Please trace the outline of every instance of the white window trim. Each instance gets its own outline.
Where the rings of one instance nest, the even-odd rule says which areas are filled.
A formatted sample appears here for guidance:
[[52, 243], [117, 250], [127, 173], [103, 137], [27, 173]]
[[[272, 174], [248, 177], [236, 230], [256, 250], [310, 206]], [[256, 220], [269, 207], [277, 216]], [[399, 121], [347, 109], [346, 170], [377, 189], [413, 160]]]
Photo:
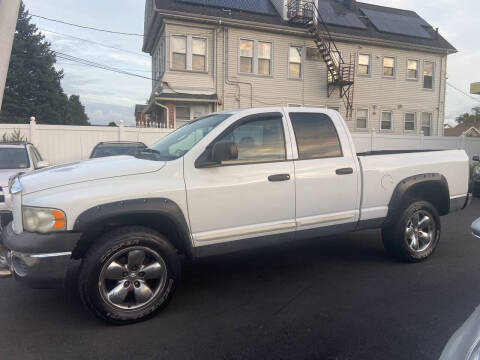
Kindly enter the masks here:
[[[238, 48], [237, 46], [238, 56], [237, 55], [238, 63], [238, 74], [251, 76], [268, 77], [273, 77], [273, 62], [274, 46], [273, 41], [269, 40], [258, 40], [246, 38], [240, 38], [238, 42]], [[258, 43], [260, 42], [265, 43], [269, 43], [271, 46], [270, 69], [270, 75], [258, 74]], [[250, 73], [241, 71], [241, 60], [240, 45], [241, 41], [253, 41], [252, 58], [252, 72]]]
[[[367, 77], [371, 77], [372, 75], [372, 55], [369, 53], [358, 52], [357, 55], [357, 61], [356, 70], [357, 76]], [[369, 57], [368, 74], [361, 74], [359, 71], [360, 62], [359, 61], [359, 57], [363, 55], [367, 56]], [[382, 72], [383, 70], [383, 63], [382, 65]]]
[[[209, 51], [208, 38], [203, 36], [199, 36], [192, 34], [170, 34], [170, 42], [169, 46], [170, 60], [170, 65], [169, 67], [170, 71], [188, 72], [203, 73], [208, 73], [209, 64], [208, 55]], [[172, 47], [174, 37], [182, 37], [186, 38], [186, 69], [174, 69], [173, 66], [173, 45]], [[205, 56], [205, 70], [194, 70], [192, 67], [193, 56], [192, 45], [192, 38], [205, 40], [206, 51]]]
[[[290, 81], [291, 80], [303, 81], [304, 77], [305, 60], [306, 56], [306, 47], [302, 45], [298, 45], [290, 44], [288, 47], [287, 69], [288, 74], [287, 77]], [[303, 49], [302, 50], [301, 65], [300, 78], [290, 76], [290, 48], [293, 48], [291, 47], [295, 47]]]
[[[382, 110], [380, 114], [380, 131], [383, 132], [393, 132], [394, 130], [394, 114], [393, 110]], [[389, 113], [391, 114], [391, 118], [390, 123], [391, 124], [390, 129], [383, 129], [382, 127], [383, 117], [383, 113]]]
[[[355, 129], [357, 130], [364, 131], [368, 131], [368, 129], [370, 114], [369, 108], [357, 108], [355, 114]], [[365, 128], [356, 126], [358, 125], [358, 112], [365, 110], [367, 111], [366, 126]]]
[[[406, 80], [411, 81], [419, 81], [420, 77], [420, 74], [421, 62], [419, 59], [407, 58], [406, 67]], [[408, 75], [408, 62], [410, 61], [416, 61], [417, 63], [417, 77], [415, 78], [409, 78]]]
[[[417, 125], [417, 112], [411, 111], [408, 111], [404, 112], [404, 117], [403, 122], [404, 126], [403, 128], [404, 132], [411, 133], [416, 133], [417, 131], [418, 126]], [[407, 114], [414, 114], [414, 129], [412, 130], [407, 130], [406, 127], [406, 118]]]
[[[422, 75], [422, 89], [428, 91], [433, 91], [435, 90], [436, 70], [436, 65], [435, 61], [427, 60], [423, 60]], [[430, 63], [433, 65], [432, 72], [432, 88], [425, 88], [425, 73], [424, 75], [425, 67], [425, 63]]]
[[[382, 61], [382, 77], [385, 78], [390, 79], [394, 79], [396, 78], [397, 70], [397, 58], [394, 56], [383, 56]], [[393, 75], [391, 76], [387, 76], [384, 74], [385, 64], [384, 62], [386, 58], [394, 59], [393, 60]]]

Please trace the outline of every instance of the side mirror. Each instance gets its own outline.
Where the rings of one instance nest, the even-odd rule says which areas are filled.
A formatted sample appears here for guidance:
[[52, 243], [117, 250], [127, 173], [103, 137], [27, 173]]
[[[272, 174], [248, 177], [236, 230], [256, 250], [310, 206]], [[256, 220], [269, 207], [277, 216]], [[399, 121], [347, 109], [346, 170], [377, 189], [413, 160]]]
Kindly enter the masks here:
[[236, 144], [233, 142], [219, 142], [215, 143], [212, 149], [212, 153], [211, 157], [212, 161], [219, 164], [224, 161], [235, 160], [238, 158], [238, 150]]
[[36, 166], [36, 169], [40, 169], [50, 166], [49, 162], [47, 161], [41, 160], [43, 161], [39, 161]]
[[480, 162], [480, 156], [478, 155], [474, 155], [472, 158], [472, 160], [476, 162]]

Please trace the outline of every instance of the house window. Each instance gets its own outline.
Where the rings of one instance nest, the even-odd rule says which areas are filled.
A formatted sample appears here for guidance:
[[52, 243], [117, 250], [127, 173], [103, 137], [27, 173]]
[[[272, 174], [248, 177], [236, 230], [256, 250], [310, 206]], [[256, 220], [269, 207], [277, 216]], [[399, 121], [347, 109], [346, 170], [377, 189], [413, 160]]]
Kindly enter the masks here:
[[270, 76], [272, 72], [272, 43], [268, 42], [253, 40], [240, 40], [240, 48], [239, 52], [240, 58], [240, 67], [239, 69], [240, 73], [264, 75], [266, 76]]
[[367, 128], [368, 120], [368, 109], [359, 109], [358, 111], [357, 109], [356, 123], [356, 127], [359, 129], [365, 129]]
[[206, 40], [201, 38], [192, 38], [192, 69], [198, 71], [205, 71], [206, 67]]
[[394, 77], [395, 73], [395, 58], [393, 57], [384, 57], [383, 62], [383, 76], [386, 77]]
[[432, 126], [432, 113], [423, 113], [422, 116], [422, 130], [424, 135], [427, 136], [431, 136], [432, 130], [431, 132]]
[[164, 42], [160, 41], [157, 46], [152, 59], [153, 61], [152, 67], [153, 77], [154, 80], [158, 80], [163, 74], [165, 70], [165, 65], [164, 46]]
[[382, 112], [381, 125], [381, 129], [384, 130], [392, 130], [392, 112], [390, 111], [385, 111], [387, 112]]
[[190, 107], [186, 106], [177, 106], [175, 107], [176, 127], [179, 128], [189, 122], [190, 122], [191, 118], [190, 111]]
[[250, 40], [241, 40], [240, 43], [240, 72], [245, 73], [253, 73], [253, 49], [254, 41]]
[[207, 40], [204, 38], [193, 37], [190, 35], [184, 36], [175, 35], [171, 37], [171, 68], [175, 70], [202, 71], [207, 71]]
[[370, 55], [366, 54], [359, 54], [358, 59], [358, 74], [361, 75], [369, 75], [370, 73]]
[[303, 75], [302, 60], [303, 62], [303, 48], [301, 47], [291, 46], [289, 52], [289, 78], [296, 79], [301, 79]]
[[419, 62], [416, 60], [408, 60], [407, 63], [407, 79], [410, 80], [417, 80], [418, 78], [418, 74]]
[[183, 36], [172, 36], [172, 68], [176, 70], [187, 70], [187, 37]]
[[263, 75], [271, 75], [271, 68], [272, 48], [272, 44], [268, 42], [260, 42], [259, 40], [258, 45], [258, 74]]
[[404, 124], [404, 130], [407, 131], [414, 131], [416, 128], [416, 113], [405, 113]]
[[424, 64], [424, 78], [423, 85], [424, 89], [433, 89], [434, 64], [433, 62], [425, 61]]

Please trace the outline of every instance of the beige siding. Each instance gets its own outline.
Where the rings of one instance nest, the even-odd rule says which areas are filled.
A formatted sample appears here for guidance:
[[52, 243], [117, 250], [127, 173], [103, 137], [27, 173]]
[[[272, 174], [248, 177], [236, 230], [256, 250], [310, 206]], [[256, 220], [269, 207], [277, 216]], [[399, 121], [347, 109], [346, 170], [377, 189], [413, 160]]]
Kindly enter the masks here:
[[[327, 94], [327, 76], [324, 61], [304, 60], [304, 75], [302, 80], [293, 80], [288, 78], [288, 52], [290, 46], [314, 47], [313, 41], [306, 37], [248, 30], [228, 27], [228, 49], [227, 58], [223, 58], [224, 28], [219, 27], [167, 21], [165, 26], [166, 46], [166, 70], [163, 80], [168, 82], [172, 88], [184, 90], [200, 90], [216, 92], [223, 105], [218, 106], [218, 110], [229, 109], [296, 104], [308, 106], [320, 106], [339, 107], [345, 117], [345, 108], [337, 90], [330, 98]], [[350, 58], [350, 54], [371, 54], [371, 75], [355, 77], [354, 109], [369, 109], [368, 130], [375, 129], [380, 132], [381, 111], [393, 111], [393, 130], [383, 132], [406, 133], [420, 133], [422, 112], [432, 113], [432, 135], [443, 135], [446, 62], [446, 56], [423, 52], [337, 42], [337, 46], [347, 62]], [[208, 42], [208, 73], [200, 73], [170, 70], [170, 36], [174, 34], [187, 34], [206, 37]], [[271, 42], [273, 47], [273, 72], [271, 76], [246, 75], [239, 73], [239, 39], [248, 39]], [[423, 66], [425, 60], [435, 62], [434, 90], [423, 90]], [[395, 57], [396, 61], [395, 75], [393, 79], [383, 77], [383, 56]], [[407, 80], [407, 59], [415, 59], [420, 61], [418, 81]], [[404, 116], [405, 112], [415, 112], [417, 116], [417, 124], [415, 132], [404, 131]], [[353, 119], [347, 122], [351, 130], [355, 130], [355, 110]], [[223, 73], [224, 59], [228, 72], [228, 77], [224, 83]], [[215, 57], [215, 47], [218, 51]], [[249, 88], [253, 89], [252, 95]]]

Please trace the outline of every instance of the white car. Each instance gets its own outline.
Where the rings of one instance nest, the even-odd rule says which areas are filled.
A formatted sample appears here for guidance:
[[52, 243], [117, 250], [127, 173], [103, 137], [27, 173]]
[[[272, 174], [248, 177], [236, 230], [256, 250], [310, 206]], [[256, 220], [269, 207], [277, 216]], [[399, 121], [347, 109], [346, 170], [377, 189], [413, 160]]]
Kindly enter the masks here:
[[147, 318], [163, 308], [171, 298], [180, 279], [180, 255], [195, 258], [301, 239], [381, 227], [386, 250], [398, 259], [409, 262], [423, 261], [433, 253], [440, 240], [440, 217], [468, 205], [469, 159], [463, 150], [441, 151], [388, 151], [357, 154], [348, 127], [338, 112], [319, 108], [265, 108], [216, 113], [189, 123], [135, 156], [115, 156], [59, 166], [16, 177], [11, 185], [13, 220], [3, 233], [4, 271], [33, 287], [48, 287], [62, 285], [71, 259], [81, 259], [78, 286], [83, 302], [100, 318], [113, 323], [129, 323]]
[[38, 151], [33, 144], [26, 142], [0, 142], [0, 226], [6, 225], [11, 219], [10, 202], [10, 195], [8, 188], [9, 179], [13, 176], [20, 173], [27, 173], [40, 168], [48, 166], [48, 162], [44, 161]]

